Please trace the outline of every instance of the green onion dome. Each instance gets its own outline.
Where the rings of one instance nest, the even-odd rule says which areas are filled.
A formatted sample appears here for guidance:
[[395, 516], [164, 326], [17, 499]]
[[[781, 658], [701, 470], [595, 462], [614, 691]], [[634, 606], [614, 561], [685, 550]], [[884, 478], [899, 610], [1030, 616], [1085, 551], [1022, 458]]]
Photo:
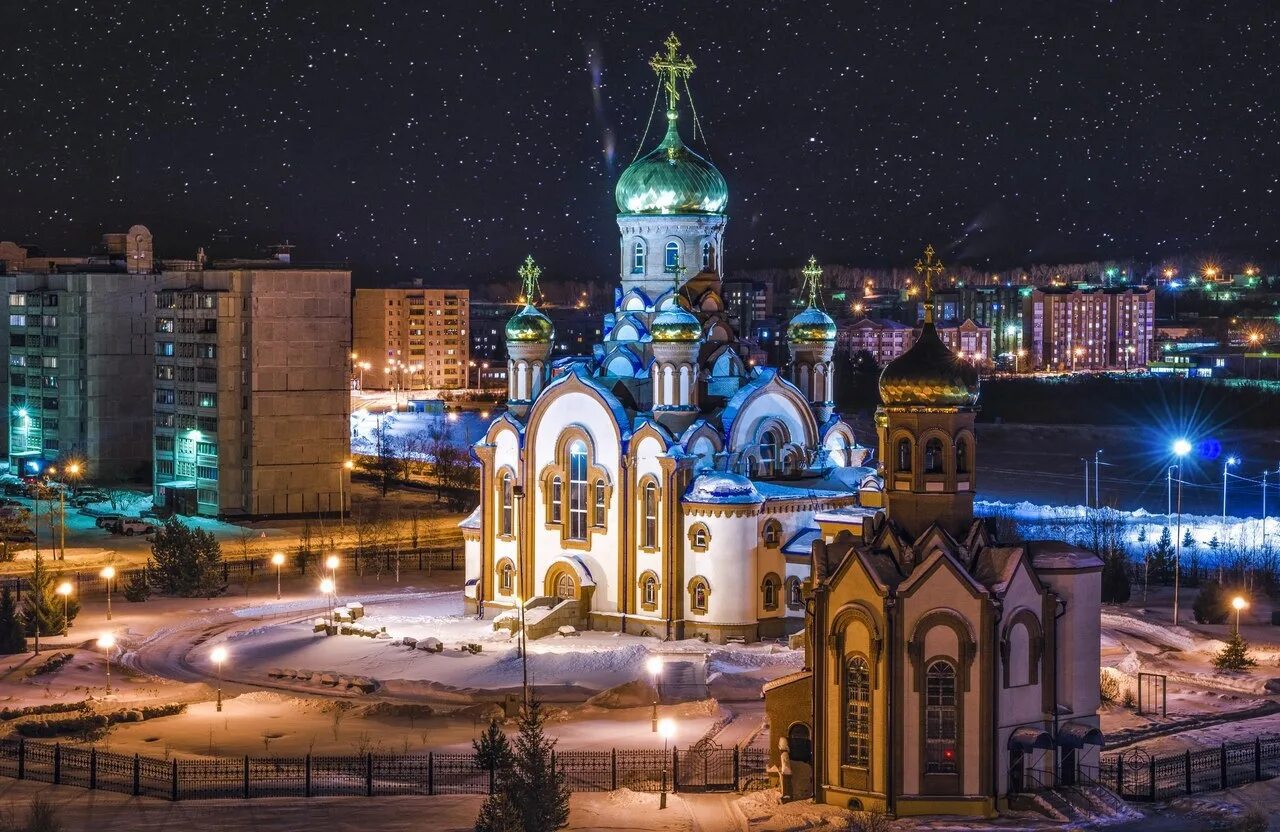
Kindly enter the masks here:
[[619, 180], [615, 190], [616, 202], [620, 214], [721, 214], [727, 205], [728, 191], [725, 179], [713, 165], [687, 147], [679, 135], [675, 114], [668, 113], [669, 127], [664, 139], [651, 151], [638, 159], [625, 170]]
[[550, 342], [554, 336], [554, 327], [549, 318], [530, 304], [525, 304], [507, 323], [505, 329], [505, 336], [507, 341], [520, 342]]
[[933, 323], [927, 320], [919, 338], [911, 348], [888, 364], [882, 373], [879, 384], [882, 401], [887, 406], [946, 407], [971, 407], [978, 401], [979, 379], [977, 371], [971, 363], [957, 356], [942, 342]]
[[809, 306], [792, 318], [788, 326], [787, 337], [790, 342], [811, 342], [834, 341], [837, 336], [837, 326], [831, 317], [821, 310], [813, 306]]
[[702, 327], [699, 319], [676, 302], [655, 316], [650, 328], [652, 340], [656, 342], [694, 342], [702, 338]]

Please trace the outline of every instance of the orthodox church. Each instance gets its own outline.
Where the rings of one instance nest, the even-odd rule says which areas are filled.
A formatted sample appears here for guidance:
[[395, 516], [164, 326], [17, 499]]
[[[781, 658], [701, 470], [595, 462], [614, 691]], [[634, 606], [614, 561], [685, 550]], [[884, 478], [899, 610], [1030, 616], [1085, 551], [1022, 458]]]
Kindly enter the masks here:
[[[523, 306], [507, 323], [508, 406], [472, 450], [482, 466], [480, 506], [462, 524], [466, 553], [466, 601], [473, 613], [491, 616], [515, 609], [533, 632], [528, 616], [586, 628], [678, 639], [696, 637], [720, 643], [784, 636], [805, 624], [801, 583], [810, 577], [810, 545], [820, 534], [818, 518], [831, 511], [857, 514], [881, 503], [881, 483], [850, 429], [834, 412], [832, 362], [837, 327], [820, 306], [820, 268], [812, 257], [805, 271], [807, 305], [789, 321], [790, 362], [785, 368], [751, 367], [727, 322], [721, 288], [729, 188], [714, 164], [687, 145], [680, 126], [682, 96], [694, 67], [673, 35], [650, 63], [667, 100], [665, 133], [653, 149], [635, 159], [616, 183], [619, 284], [599, 342], [588, 355], [551, 359], [554, 325], [536, 306], [540, 271], [531, 258], [522, 266]], [[700, 130], [691, 106], [692, 134]]]
[[1095, 555], [1058, 541], [1001, 542], [972, 511], [977, 472], [974, 424], [979, 380], [972, 365], [956, 356], [940, 340], [933, 320], [932, 280], [941, 270], [930, 247], [917, 267], [926, 285], [925, 323], [915, 346], [886, 366], [880, 380], [882, 404], [876, 415], [884, 505], [875, 511], [841, 506], [815, 513], [820, 533], [812, 543], [810, 573], [803, 586], [806, 652], [804, 669], [764, 686], [774, 762], [789, 796], [898, 815], [939, 814], [993, 815], [1006, 805], [1011, 794], [1095, 778], [1103, 737], [1098, 728], [1101, 563]]

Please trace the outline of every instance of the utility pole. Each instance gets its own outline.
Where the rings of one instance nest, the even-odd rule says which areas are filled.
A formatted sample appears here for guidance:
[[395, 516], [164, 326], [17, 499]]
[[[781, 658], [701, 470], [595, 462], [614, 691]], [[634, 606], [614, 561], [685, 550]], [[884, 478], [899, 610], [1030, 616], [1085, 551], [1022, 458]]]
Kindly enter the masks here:
[[1094, 503], [1095, 507], [1101, 507], [1100, 496], [1100, 455], [1104, 452], [1100, 449], [1095, 452], [1094, 465]]
[[1089, 461], [1085, 458], [1081, 458], [1084, 468], [1084, 492], [1085, 500], [1084, 504], [1087, 509], [1091, 504], [1090, 498]]

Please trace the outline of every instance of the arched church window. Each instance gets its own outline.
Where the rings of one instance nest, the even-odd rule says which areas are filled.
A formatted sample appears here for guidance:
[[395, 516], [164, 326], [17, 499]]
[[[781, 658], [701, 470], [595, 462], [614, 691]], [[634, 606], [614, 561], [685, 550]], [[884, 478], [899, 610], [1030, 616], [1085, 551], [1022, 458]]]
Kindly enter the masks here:
[[657, 485], [650, 480], [643, 488], [643, 517], [642, 548], [657, 548], [658, 522], [658, 502]]
[[931, 474], [943, 473], [942, 460], [942, 453], [943, 453], [941, 440], [935, 437], [928, 440], [925, 445], [924, 454], [924, 462], [925, 472]]
[[774, 477], [777, 472], [776, 468], [778, 449], [777, 436], [771, 429], [762, 433], [759, 446], [761, 470], [761, 475], [765, 477]]
[[606, 524], [606, 486], [603, 479], [599, 479], [595, 481], [594, 492], [594, 508], [593, 525], [597, 527], [604, 527]]
[[779, 545], [781, 537], [781, 525], [777, 520], [771, 519], [765, 522], [763, 530], [763, 540], [767, 548], [775, 548]]
[[512, 536], [514, 527], [514, 487], [513, 478], [510, 473], [505, 473], [502, 478], [501, 485], [500, 533], [504, 536]]
[[845, 764], [858, 767], [868, 767], [870, 758], [871, 726], [871, 691], [869, 665], [862, 656], [853, 656], [847, 663], [845, 669]]
[[928, 666], [926, 673], [925, 722], [925, 774], [952, 774], [958, 771], [959, 750], [958, 745], [958, 712], [956, 694], [956, 667], [947, 660], [938, 660]]
[[793, 576], [787, 579], [787, 607], [794, 610], [803, 608], [803, 594], [801, 581], [796, 577]]
[[698, 549], [705, 549], [708, 545], [708, 536], [706, 528], [699, 527], [694, 533], [692, 542], [694, 547]]
[[715, 271], [715, 266], [714, 249], [709, 241], [704, 241], [702, 245], [702, 271]]
[[707, 609], [709, 588], [704, 578], [696, 578], [691, 587], [691, 608], [696, 611], [705, 612]]
[[653, 575], [649, 575], [643, 580], [642, 599], [644, 604], [650, 606], [656, 606], [657, 602], [657, 580]]
[[554, 524], [562, 523], [563, 485], [561, 477], [557, 476], [552, 478], [550, 485], [551, 489], [549, 504], [550, 502], [550, 522]]
[[632, 255], [632, 273], [643, 273], [645, 270], [645, 259], [646, 251], [644, 241], [637, 240], [634, 245]]
[[968, 442], [964, 439], [960, 439], [956, 445], [956, 473], [969, 473], [968, 447]]
[[775, 575], [770, 574], [766, 576], [762, 584], [763, 605], [765, 610], [773, 610], [777, 608], [778, 600], [779, 583]]
[[911, 447], [909, 439], [903, 438], [897, 444], [897, 451], [896, 470], [900, 472], [911, 472]]
[[569, 448], [569, 540], [586, 540], [587, 510], [587, 449], [585, 443], [576, 439]]
[[499, 568], [499, 586], [501, 591], [508, 594], [512, 592], [514, 584], [514, 567], [510, 561], [504, 561]]
[[680, 266], [680, 248], [679, 243], [673, 241], [666, 243], [664, 267], [667, 272], [673, 273], [677, 272]]

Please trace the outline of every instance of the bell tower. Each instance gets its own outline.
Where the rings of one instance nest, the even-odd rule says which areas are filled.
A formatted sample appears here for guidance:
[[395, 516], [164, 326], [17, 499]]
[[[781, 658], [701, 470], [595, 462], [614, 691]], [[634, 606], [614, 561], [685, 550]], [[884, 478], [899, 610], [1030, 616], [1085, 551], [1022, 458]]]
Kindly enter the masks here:
[[933, 282], [944, 270], [931, 245], [915, 265], [925, 284], [924, 319], [920, 336], [911, 348], [886, 366], [879, 381], [882, 403], [875, 415], [880, 451], [880, 467], [885, 485], [886, 512], [890, 520], [914, 539], [935, 522], [957, 538], [963, 535], [972, 523], [976, 441], [974, 429], [979, 387], [978, 373], [972, 364], [954, 354], [939, 338], [934, 321]]
[[822, 269], [812, 255], [802, 271], [808, 306], [789, 321], [787, 337], [792, 359], [788, 367], [789, 379], [807, 399], [819, 425], [825, 424], [834, 414], [833, 357], [837, 332], [836, 324], [819, 306]]

